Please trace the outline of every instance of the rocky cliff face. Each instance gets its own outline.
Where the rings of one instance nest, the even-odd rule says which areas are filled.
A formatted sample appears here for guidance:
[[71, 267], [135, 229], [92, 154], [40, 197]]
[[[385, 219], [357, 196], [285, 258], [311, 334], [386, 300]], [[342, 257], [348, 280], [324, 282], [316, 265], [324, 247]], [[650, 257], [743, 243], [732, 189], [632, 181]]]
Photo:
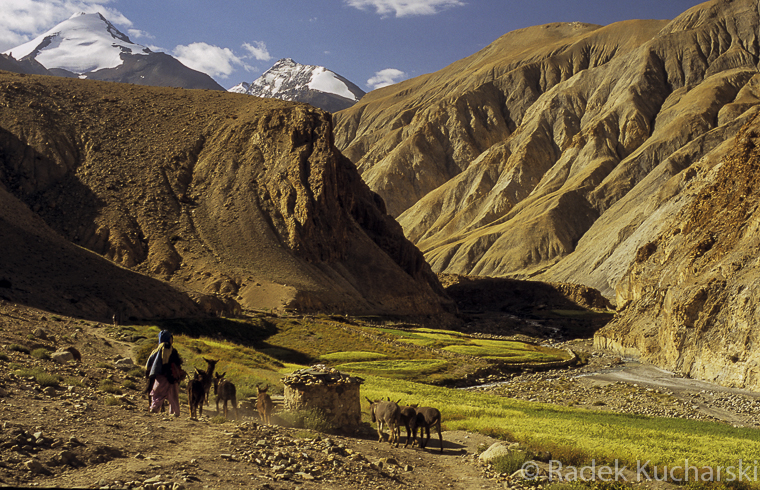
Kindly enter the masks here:
[[694, 376], [739, 386], [758, 386], [753, 325], [756, 316], [752, 291], [755, 279], [751, 266], [757, 259], [752, 194], [755, 119], [760, 109], [757, 30], [760, 25], [757, 1], [719, 1], [701, 3], [672, 21], [630, 21], [605, 27], [576, 24], [538, 26], [507, 34], [482, 51], [439, 72], [367, 94], [356, 106], [337, 115], [337, 142], [355, 162], [370, 186], [382, 195], [412, 241], [419, 245], [435, 271], [517, 277], [586, 284], [617, 300], [621, 309], [615, 322], [597, 334], [597, 343]]
[[756, 113], [731, 144], [731, 149], [722, 160], [704, 159], [691, 167], [686, 179], [673, 178], [667, 188], [684, 187], [679, 197], [671, 196], [669, 207], [673, 212], [647, 244], [638, 249], [634, 262], [617, 285], [618, 315], [612, 323], [596, 334], [595, 343], [599, 346], [642, 357], [667, 368], [692, 377], [714, 381], [730, 386], [760, 389], [760, 355], [755, 348], [760, 340], [756, 326], [758, 319], [758, 301], [755, 292], [760, 279], [756, 268], [760, 243], [760, 217], [758, 213], [760, 176], [760, 117]]
[[[192, 314], [203, 309], [214, 311], [242, 308], [296, 308], [351, 313], [396, 313], [404, 315], [438, 315], [451, 303], [417, 249], [403, 237], [402, 229], [384, 211], [383, 201], [366, 187], [353, 166], [333, 145], [331, 115], [304, 105], [221, 92], [184, 90], [0, 73], [0, 183], [6, 199], [15, 205], [1, 208], [6, 223], [16, 218], [11, 209], [21, 209], [31, 219], [5, 228], [3, 243], [24, 243], [18, 234], [45, 235], [49, 243], [31, 255], [29, 247], [7, 245], [0, 275], [8, 287], [0, 290], [5, 299], [46, 302], [41, 284], [52, 281], [89, 315], [120, 309], [133, 316]], [[54, 265], [63, 251], [81, 259], [81, 270], [70, 269], [62, 278]], [[139, 301], [128, 287], [139, 290], [142, 283], [146, 293]], [[100, 301], [99, 309], [86, 308], [87, 301]], [[89, 291], [78, 286], [89, 281], [96, 283]], [[175, 300], [160, 292], [172, 289]], [[172, 313], [160, 309], [171, 302]]]

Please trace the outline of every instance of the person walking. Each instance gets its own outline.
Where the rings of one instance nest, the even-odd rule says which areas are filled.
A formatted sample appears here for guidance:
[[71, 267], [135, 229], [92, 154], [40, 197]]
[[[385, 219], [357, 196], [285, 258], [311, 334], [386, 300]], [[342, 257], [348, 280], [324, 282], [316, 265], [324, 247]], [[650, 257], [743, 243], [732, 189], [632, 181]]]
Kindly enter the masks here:
[[149, 380], [151, 402], [150, 411], [158, 414], [163, 404], [164, 400], [168, 400], [170, 409], [169, 413], [177, 418], [180, 414], [179, 393], [179, 384], [183, 377], [184, 372], [181, 368], [182, 360], [178, 352], [173, 346], [173, 335], [167, 330], [161, 330], [158, 339], [159, 345], [151, 354], [146, 364], [146, 374]]

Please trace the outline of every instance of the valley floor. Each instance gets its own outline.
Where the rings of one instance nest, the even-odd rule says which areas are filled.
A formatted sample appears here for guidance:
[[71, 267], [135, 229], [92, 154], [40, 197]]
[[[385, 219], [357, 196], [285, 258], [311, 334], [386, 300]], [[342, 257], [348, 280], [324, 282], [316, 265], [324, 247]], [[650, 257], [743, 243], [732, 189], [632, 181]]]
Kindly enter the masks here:
[[[293, 488], [314, 489], [421, 488], [486, 489], [527, 487], [529, 482], [494, 475], [478, 462], [477, 454], [496, 440], [482, 435], [456, 431], [444, 432], [444, 451], [441, 455], [435, 434], [426, 449], [395, 447], [377, 441], [375, 430], [368, 427], [353, 437], [327, 436], [304, 430], [259, 425], [257, 415], [249, 407], [240, 409], [240, 420], [219, 423], [212, 403], [198, 422], [189, 420], [185, 405], [180, 418], [147, 413], [147, 403], [138, 389], [123, 389], [124, 395], [110, 395], [103, 390], [103, 380], [111, 379], [114, 385], [124, 387], [129, 380], [140, 386], [143, 381], [113, 367], [116, 358], [130, 353], [132, 345], [106, 336], [101, 325], [47, 315], [36, 310], [3, 304], [0, 319], [0, 343], [4, 347], [0, 361], [0, 486], [84, 488]], [[504, 384], [469, 388], [532, 401], [642, 414], [719, 420], [738, 425], [758, 427], [758, 399], [751, 393], [704, 385], [593, 351], [588, 365], [573, 370], [525, 374], [512, 377]], [[59, 365], [12, 349], [13, 344], [56, 347], [69, 342], [86, 347], [87, 354], [79, 364]], [[46, 371], [63, 378], [62, 387], [42, 387], [31, 372], [43, 366]], [[587, 341], [573, 344], [579, 350], [591, 348]], [[43, 324], [45, 340], [35, 329]], [[19, 371], [28, 370], [30, 374], [16, 375]], [[109, 405], [109, 397], [119, 401]]]

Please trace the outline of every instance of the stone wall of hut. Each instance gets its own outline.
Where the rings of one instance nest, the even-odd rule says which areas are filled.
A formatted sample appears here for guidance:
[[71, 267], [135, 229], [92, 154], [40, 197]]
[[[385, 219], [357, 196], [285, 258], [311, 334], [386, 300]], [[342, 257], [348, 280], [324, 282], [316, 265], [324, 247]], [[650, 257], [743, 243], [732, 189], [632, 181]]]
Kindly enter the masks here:
[[284, 405], [287, 410], [299, 410], [316, 408], [322, 410], [338, 429], [351, 432], [361, 424], [360, 383], [340, 383], [326, 384], [316, 383], [314, 384], [301, 384], [285, 385], [284, 396]]

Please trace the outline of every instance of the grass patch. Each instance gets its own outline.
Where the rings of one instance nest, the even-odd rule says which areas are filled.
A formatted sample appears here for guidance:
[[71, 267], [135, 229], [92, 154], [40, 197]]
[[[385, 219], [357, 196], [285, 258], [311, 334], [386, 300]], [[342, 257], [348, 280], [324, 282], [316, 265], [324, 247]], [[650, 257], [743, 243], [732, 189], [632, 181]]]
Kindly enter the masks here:
[[109, 406], [119, 406], [122, 404], [121, 403], [118, 399], [113, 396], [106, 396], [103, 401], [104, 405]]
[[525, 451], [510, 451], [506, 454], [496, 458], [492, 462], [493, 470], [498, 473], [510, 475], [521, 469], [524, 463], [532, 459], [532, 455]]
[[122, 387], [127, 388], [125, 389], [137, 390], [138, 388], [137, 384], [133, 381], [129, 379], [125, 379], [122, 383]]
[[34, 378], [34, 380], [39, 386], [44, 387], [50, 386], [59, 387], [62, 377], [48, 373], [42, 369], [37, 367], [30, 368], [18, 366], [19, 365], [12, 364], [11, 366], [13, 374], [18, 377], [25, 378]]
[[404, 330], [389, 328], [375, 328], [374, 330], [397, 340], [415, 345], [436, 348], [459, 354], [491, 359], [518, 363], [529, 362], [547, 362], [568, 359], [568, 355], [565, 351], [512, 341], [484, 339], [475, 338], [449, 331], [424, 328]]
[[277, 414], [278, 418], [284, 421], [287, 426], [303, 429], [307, 429], [322, 433], [333, 433], [336, 428], [333, 423], [324, 412], [318, 409], [308, 409], [304, 410], [284, 411]]
[[373, 352], [359, 351], [348, 351], [346, 352], [336, 352], [320, 356], [321, 361], [340, 364], [341, 363], [356, 362], [373, 361], [389, 357], [385, 354]]
[[448, 364], [446, 360], [438, 359], [421, 359], [419, 360], [390, 360], [359, 362], [345, 363], [335, 367], [341, 371], [347, 371], [361, 373], [372, 373], [376, 375], [399, 379], [406, 378], [415, 378], [424, 377], [438, 371], [444, 370]]
[[48, 349], [44, 348], [38, 348], [31, 351], [30, 355], [35, 358], [42, 360], [49, 360], [50, 358], [50, 352]]
[[108, 393], [121, 395], [122, 394], [121, 390], [112, 380], [108, 379], [102, 379], [99, 384], [99, 390]]
[[25, 346], [18, 344], [11, 344], [6, 348], [10, 351], [19, 352], [28, 355], [30, 354], [30, 349]]
[[210, 419], [210, 422], [216, 424], [223, 424], [228, 422], [228, 418], [227, 420], [223, 415], [217, 415]]
[[142, 366], [138, 366], [130, 369], [127, 373], [128, 376], [131, 376], [137, 378], [141, 378], [145, 376], [145, 370]]
[[473, 339], [468, 345], [456, 345], [444, 347], [445, 350], [456, 353], [517, 363], [530, 362], [546, 362], [564, 360], [568, 359], [569, 355], [563, 350], [542, 347], [514, 342], [508, 342], [489, 340]]
[[62, 383], [68, 386], [82, 387], [86, 386], [85, 385], [80, 378], [70, 377], [64, 377], [62, 381]]
[[112, 363], [106, 362], [100, 362], [96, 364], [96, 367], [104, 369], [111, 370], [115, 369], [115, 367]]

